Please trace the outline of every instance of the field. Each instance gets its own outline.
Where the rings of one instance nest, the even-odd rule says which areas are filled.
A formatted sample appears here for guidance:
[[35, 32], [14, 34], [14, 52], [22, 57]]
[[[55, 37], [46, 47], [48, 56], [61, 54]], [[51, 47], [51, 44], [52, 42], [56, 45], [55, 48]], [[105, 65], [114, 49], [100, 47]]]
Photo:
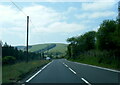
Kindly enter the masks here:
[[37, 60], [35, 61], [31, 61], [27, 63], [28, 62], [15, 63], [17, 64], [4, 66], [2, 68], [2, 82], [4, 83], [8, 83], [16, 81], [23, 79], [26, 75], [28, 75], [39, 68], [48, 63], [50, 61], [44, 60]]

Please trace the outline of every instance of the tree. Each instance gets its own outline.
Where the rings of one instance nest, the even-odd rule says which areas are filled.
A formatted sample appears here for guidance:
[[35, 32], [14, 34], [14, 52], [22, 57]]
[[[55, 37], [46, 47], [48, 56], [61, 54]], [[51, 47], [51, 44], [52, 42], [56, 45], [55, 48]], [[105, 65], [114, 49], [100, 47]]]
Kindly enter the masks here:
[[86, 33], [82, 36], [83, 38], [82, 42], [83, 42], [84, 47], [84, 51], [89, 51], [87, 50], [95, 49], [95, 38], [96, 32], [94, 31], [90, 31]]
[[71, 43], [68, 45], [68, 49], [67, 54], [68, 52], [69, 58], [70, 58], [74, 59], [78, 57], [77, 56], [84, 52], [95, 48], [95, 38], [96, 32], [95, 31], [92, 31], [88, 32], [83, 35], [76, 37], [68, 38], [67, 41]]
[[101, 24], [99, 29], [97, 33], [97, 44], [96, 44], [98, 49], [103, 50], [112, 50], [116, 48], [116, 46], [114, 42], [112, 41], [114, 41], [114, 37], [113, 37], [115, 30], [116, 32], [116, 28], [117, 26], [116, 21], [112, 20], [105, 20], [105, 22], [104, 20], [102, 24]]

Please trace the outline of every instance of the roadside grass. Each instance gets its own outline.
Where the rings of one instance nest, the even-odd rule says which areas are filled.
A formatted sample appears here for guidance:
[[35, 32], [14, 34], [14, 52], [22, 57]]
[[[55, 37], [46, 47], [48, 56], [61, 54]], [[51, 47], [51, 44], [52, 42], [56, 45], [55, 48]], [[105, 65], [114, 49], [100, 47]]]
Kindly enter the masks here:
[[120, 70], [120, 67], [118, 67], [118, 62], [115, 60], [110, 61], [112, 60], [102, 60], [100, 63], [100, 59], [102, 58], [94, 57], [83, 57], [85, 58], [75, 59], [68, 59], [68, 60], [81, 63], [93, 65], [107, 68], [118, 70]]
[[50, 62], [46, 60], [33, 60], [35, 61], [30, 61], [27, 63], [28, 62], [23, 62], [17, 63], [13, 65], [9, 65], [5, 66], [2, 67], [2, 83], [9, 83], [14, 82], [20, 80], [24, 78], [28, 75], [36, 70], [41, 67]]

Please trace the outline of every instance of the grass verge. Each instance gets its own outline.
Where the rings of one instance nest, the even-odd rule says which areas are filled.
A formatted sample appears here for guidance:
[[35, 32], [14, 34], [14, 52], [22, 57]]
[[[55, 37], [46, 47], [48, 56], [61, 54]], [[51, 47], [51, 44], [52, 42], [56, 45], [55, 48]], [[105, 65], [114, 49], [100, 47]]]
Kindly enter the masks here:
[[97, 57], [87, 57], [83, 59], [67, 59], [74, 62], [77, 62], [87, 64], [93, 65], [101, 67], [103, 67], [116, 70], [120, 70], [120, 68], [118, 66], [118, 62], [116, 60], [112, 60], [109, 64], [109, 61], [107, 60], [103, 62], [104, 61], [100, 62], [99, 63], [100, 59]]
[[43, 66], [48, 63], [50, 62], [46, 60], [33, 60], [35, 61], [30, 61], [27, 63], [28, 62], [23, 62], [17, 63], [13, 65], [9, 65], [5, 66], [2, 67], [2, 83], [8, 83], [15, 82], [24, 78], [29, 74], [33, 72], [39, 68]]

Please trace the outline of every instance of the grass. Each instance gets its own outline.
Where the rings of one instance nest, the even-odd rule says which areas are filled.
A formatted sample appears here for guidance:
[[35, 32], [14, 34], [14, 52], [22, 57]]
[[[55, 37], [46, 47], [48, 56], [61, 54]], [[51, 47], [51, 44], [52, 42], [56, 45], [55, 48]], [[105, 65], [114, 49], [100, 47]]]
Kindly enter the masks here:
[[27, 63], [25, 62], [17, 63], [13, 65], [11, 65], [3, 66], [2, 71], [3, 71], [2, 74], [2, 82], [5, 83], [11, 83], [11, 82], [20, 80], [26, 76], [34, 71], [40, 67], [41, 67], [49, 62], [50, 61], [44, 60], [34, 60], [36, 61], [31, 61]]
[[105, 64], [105, 62], [103, 62], [99, 63], [99, 58], [97, 57], [87, 57], [83, 59], [82, 58], [80, 59], [70, 59], [68, 60], [81, 63], [88, 64], [98, 66], [112, 69], [119, 70], [120, 70], [120, 68], [117, 67], [117, 62], [114, 60], [113, 59], [111, 63], [107, 63], [107, 59]]

